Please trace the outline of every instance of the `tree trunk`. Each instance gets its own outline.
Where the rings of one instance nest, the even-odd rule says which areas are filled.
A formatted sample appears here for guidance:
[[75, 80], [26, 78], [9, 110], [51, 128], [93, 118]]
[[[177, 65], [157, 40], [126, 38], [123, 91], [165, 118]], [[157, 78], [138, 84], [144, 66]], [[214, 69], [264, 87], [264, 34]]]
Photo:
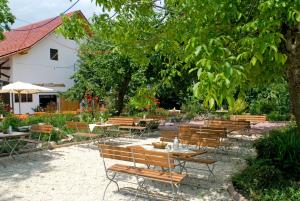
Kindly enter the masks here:
[[290, 97], [291, 101], [292, 111], [295, 116], [299, 132], [300, 130], [300, 33], [298, 29], [300, 29], [300, 28], [293, 28], [295, 29], [290, 29], [287, 31], [286, 38], [286, 46], [288, 59], [287, 62], [288, 67], [287, 68], [287, 74], [289, 89]]
[[129, 84], [131, 80], [132, 73], [128, 72], [130, 73], [127, 73], [124, 77], [123, 81], [119, 87], [116, 103], [117, 115], [120, 115], [124, 107], [124, 99], [126, 94], [128, 90]]

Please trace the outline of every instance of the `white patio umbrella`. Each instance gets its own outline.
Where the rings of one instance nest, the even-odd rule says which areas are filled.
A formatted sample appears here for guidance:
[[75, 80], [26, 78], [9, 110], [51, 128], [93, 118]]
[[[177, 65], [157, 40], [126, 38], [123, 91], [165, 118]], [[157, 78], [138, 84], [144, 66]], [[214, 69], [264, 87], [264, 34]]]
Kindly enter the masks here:
[[18, 81], [14, 83], [13, 83], [3, 86], [1, 90], [0, 89], [0, 93], [13, 93], [18, 94], [19, 100], [19, 114], [21, 114], [21, 94], [32, 94], [36, 93], [43, 92], [53, 91], [53, 89], [48, 88], [35, 85]]

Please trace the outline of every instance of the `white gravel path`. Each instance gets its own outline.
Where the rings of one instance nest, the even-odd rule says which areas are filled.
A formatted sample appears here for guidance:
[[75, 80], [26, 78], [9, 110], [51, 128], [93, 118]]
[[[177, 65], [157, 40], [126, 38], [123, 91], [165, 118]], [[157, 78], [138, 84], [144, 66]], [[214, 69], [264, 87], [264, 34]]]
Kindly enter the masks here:
[[[106, 179], [102, 160], [96, 148], [90, 148], [86, 145], [76, 145], [47, 151], [18, 155], [15, 160], [7, 157], [0, 158], [0, 201], [94, 201], [102, 199], [103, 192], [108, 180]], [[193, 178], [187, 178], [182, 186], [181, 190], [185, 200], [198, 201], [223, 201], [231, 200], [226, 189], [226, 182], [231, 175], [244, 167], [244, 161], [233, 155], [228, 156], [220, 155], [216, 158], [220, 160], [216, 163], [215, 172], [217, 178], [216, 182], [210, 182], [205, 179], [207, 172], [196, 171], [198, 177], [205, 177], [201, 179]], [[133, 193], [126, 193], [126, 187], [135, 187], [134, 185], [120, 182], [121, 192], [117, 192], [115, 186], [111, 185], [106, 194], [106, 200], [111, 201], [124, 201], [133, 200]], [[171, 189], [167, 186], [156, 182], [148, 182], [152, 192], [161, 193], [166, 191], [159, 189]], [[155, 140], [150, 138], [145, 141], [140, 141], [137, 143], [144, 143]], [[134, 177], [121, 176], [126, 179], [134, 181]], [[108, 164], [115, 164], [116, 160], [108, 160]], [[143, 197], [138, 200], [148, 200]]]

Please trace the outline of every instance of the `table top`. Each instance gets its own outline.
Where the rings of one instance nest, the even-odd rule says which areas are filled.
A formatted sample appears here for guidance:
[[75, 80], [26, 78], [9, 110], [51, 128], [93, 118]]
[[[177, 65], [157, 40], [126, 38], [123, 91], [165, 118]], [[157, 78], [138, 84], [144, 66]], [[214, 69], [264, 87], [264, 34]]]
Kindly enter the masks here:
[[112, 124], [109, 124], [103, 123], [105, 124], [89, 124], [89, 127], [90, 131], [94, 131], [92, 130], [96, 127], [102, 128], [106, 128], [111, 127], [116, 125]]
[[95, 124], [95, 127], [111, 127], [115, 125], [113, 124], [109, 124], [103, 123], [105, 124]]
[[16, 138], [25, 136], [29, 136], [29, 133], [14, 133], [10, 134], [0, 134], [0, 139], [9, 138]]

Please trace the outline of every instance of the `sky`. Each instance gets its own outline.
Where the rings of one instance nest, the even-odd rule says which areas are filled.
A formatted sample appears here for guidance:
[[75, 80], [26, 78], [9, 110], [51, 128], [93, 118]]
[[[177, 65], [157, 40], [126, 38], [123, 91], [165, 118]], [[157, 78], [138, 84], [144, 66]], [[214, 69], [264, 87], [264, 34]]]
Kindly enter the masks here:
[[[14, 25], [11, 27], [15, 28], [35, 22], [43, 20], [49, 18], [57, 16], [71, 6], [76, 0], [69, 1], [71, 0], [9, 0], [9, 6], [13, 14], [16, 18]], [[95, 13], [98, 14], [101, 12], [101, 8], [95, 6], [95, 2], [90, 0], [81, 0], [68, 12], [76, 10], [81, 10], [86, 17], [89, 18]]]

